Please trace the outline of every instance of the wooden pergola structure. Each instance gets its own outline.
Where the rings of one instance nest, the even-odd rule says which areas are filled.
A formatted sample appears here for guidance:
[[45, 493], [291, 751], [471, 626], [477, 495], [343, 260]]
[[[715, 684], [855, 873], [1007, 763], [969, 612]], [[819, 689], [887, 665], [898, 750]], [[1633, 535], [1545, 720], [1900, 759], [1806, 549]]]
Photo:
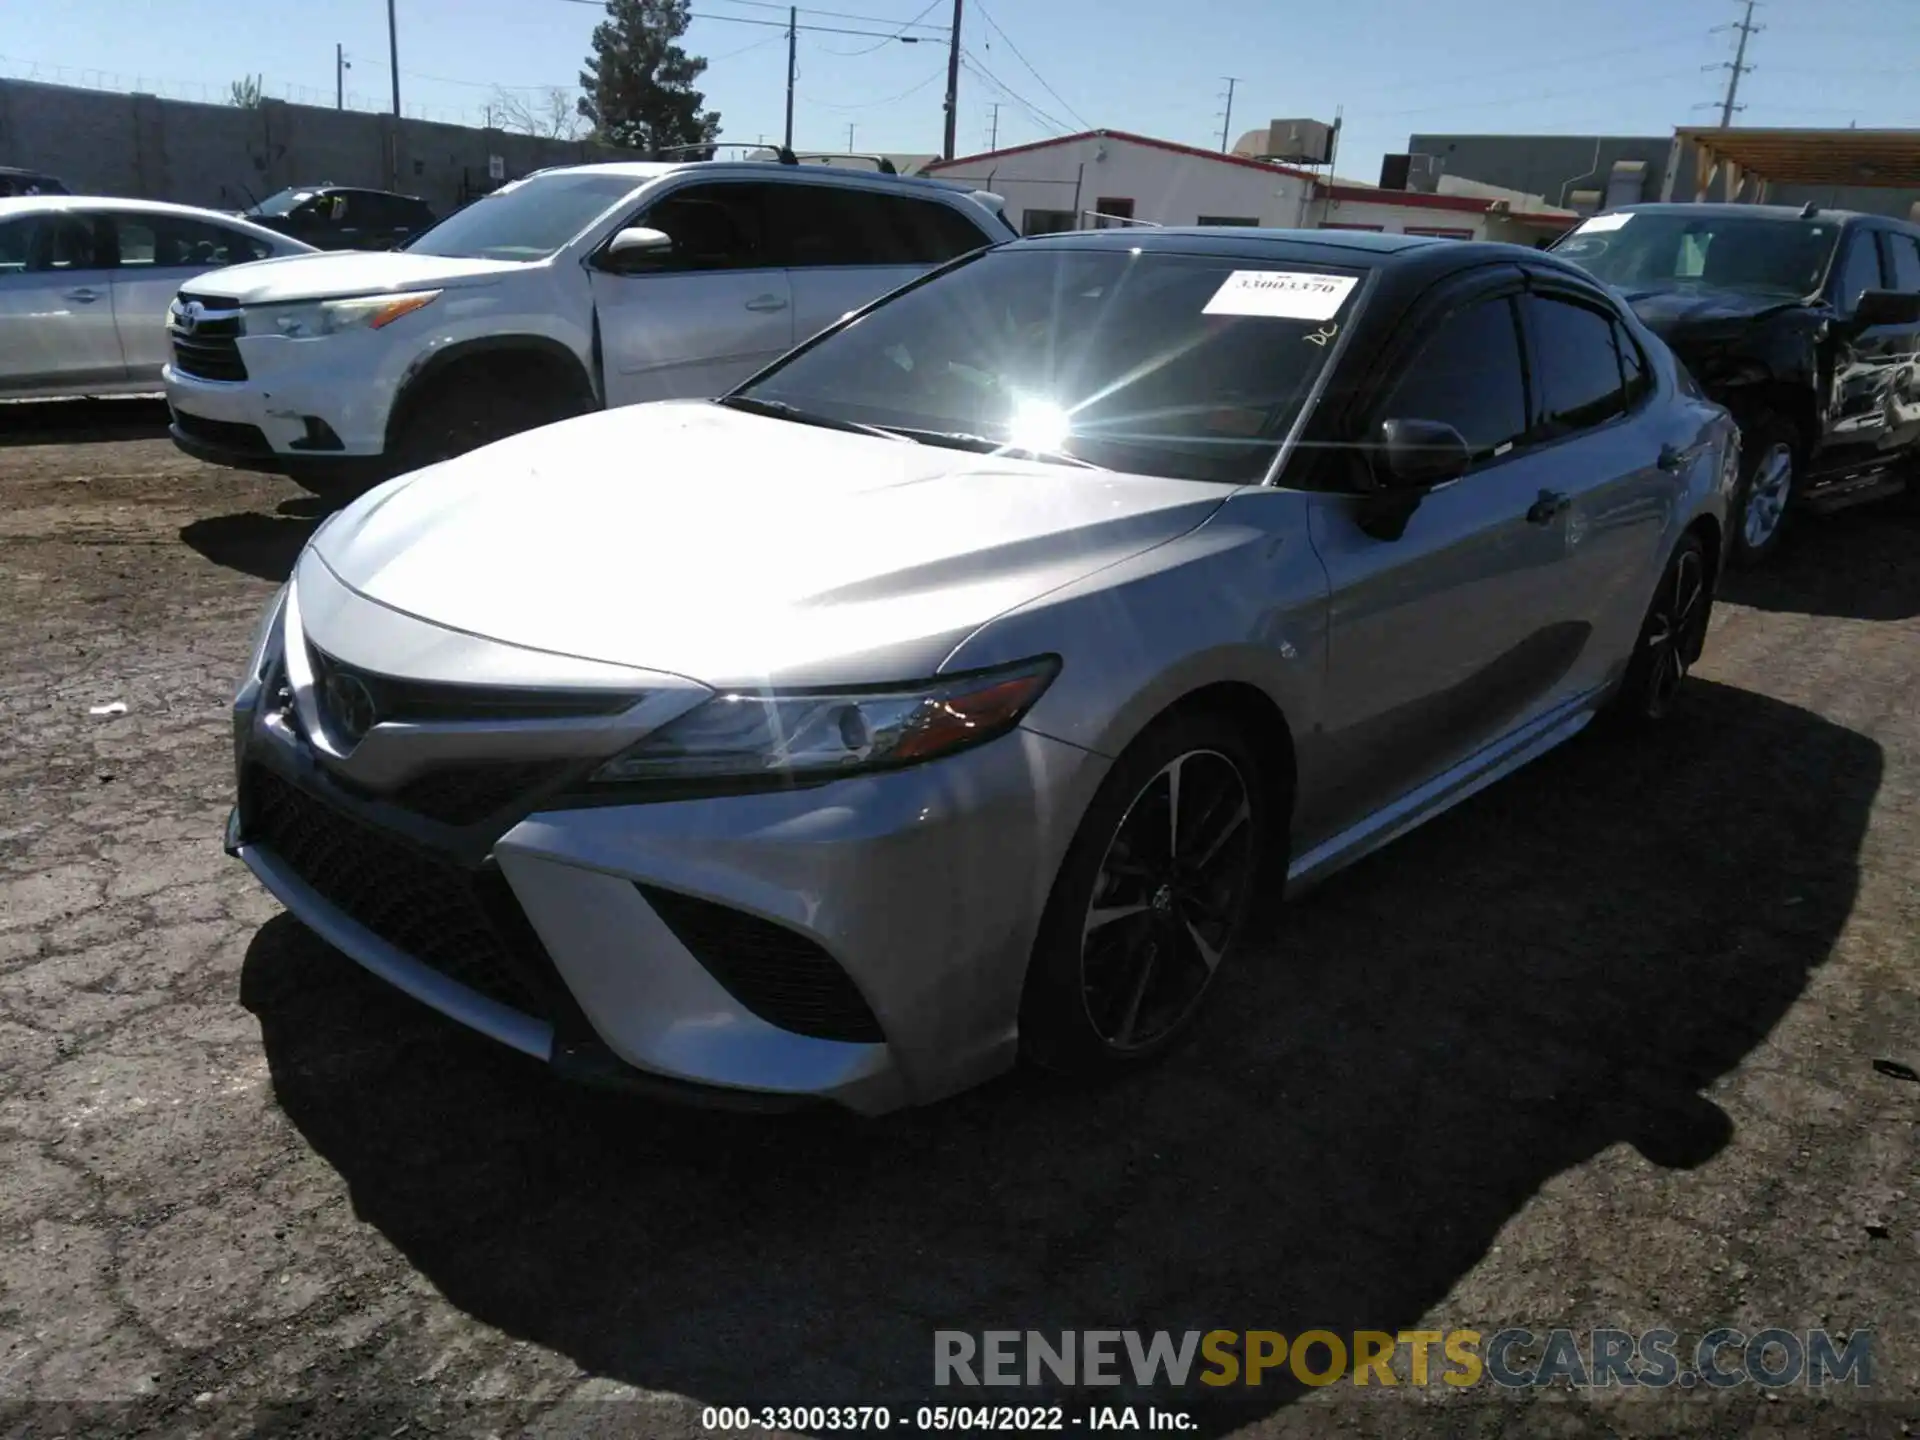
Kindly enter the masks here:
[[[1695, 158], [1695, 200], [1706, 200], [1716, 177], [1724, 175], [1726, 199], [1764, 201], [1770, 183], [1815, 186], [1920, 189], [1920, 130], [1802, 129], [1683, 127], [1675, 130], [1675, 163], [1668, 166], [1664, 199], [1687, 198], [1670, 193], [1681, 186], [1676, 173], [1682, 146], [1692, 144]], [[1753, 192], [1749, 198], [1741, 194], [1751, 181]]]

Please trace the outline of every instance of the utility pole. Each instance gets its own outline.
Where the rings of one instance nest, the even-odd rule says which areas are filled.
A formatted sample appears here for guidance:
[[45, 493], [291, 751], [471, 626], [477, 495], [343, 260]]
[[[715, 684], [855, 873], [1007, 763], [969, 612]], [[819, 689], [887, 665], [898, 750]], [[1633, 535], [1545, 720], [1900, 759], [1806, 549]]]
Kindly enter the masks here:
[[1239, 77], [1224, 77], [1228, 86], [1225, 98], [1225, 106], [1220, 144], [1220, 149], [1223, 154], [1228, 150], [1234, 94]]
[[1715, 68], [1724, 68], [1730, 72], [1725, 96], [1721, 107], [1720, 128], [1729, 128], [1734, 112], [1744, 108], [1736, 103], [1740, 78], [1755, 68], [1744, 61], [1750, 37], [1766, 27], [1752, 23], [1757, 0], [1744, 0], [1744, 18], [1735, 25], [1723, 27], [1737, 30], [1739, 34], [1735, 57], [1732, 62]]
[[336, 43], [336, 110], [344, 110], [344, 72], [351, 67], [350, 62], [344, 57], [343, 45]]
[[849, 156], [853, 153], [854, 136], [856, 127], [854, 122], [849, 122], [848, 127], [847, 147]]
[[396, 118], [401, 117], [400, 74], [398, 67], [397, 26], [395, 14], [395, 0], [387, 0], [389, 29], [390, 67], [392, 86], [392, 112]]
[[953, 7], [947, 80], [944, 105], [945, 114], [943, 158], [951, 161], [955, 154], [957, 115], [957, 91], [960, 68], [963, 0], [953, 0]]
[[1001, 106], [1001, 102], [992, 102], [991, 109], [990, 138], [988, 147], [989, 151], [997, 150], [998, 119]]
[[797, 66], [797, 7], [790, 5], [789, 14], [784, 148], [791, 151], [793, 143], [793, 120], [795, 85]]

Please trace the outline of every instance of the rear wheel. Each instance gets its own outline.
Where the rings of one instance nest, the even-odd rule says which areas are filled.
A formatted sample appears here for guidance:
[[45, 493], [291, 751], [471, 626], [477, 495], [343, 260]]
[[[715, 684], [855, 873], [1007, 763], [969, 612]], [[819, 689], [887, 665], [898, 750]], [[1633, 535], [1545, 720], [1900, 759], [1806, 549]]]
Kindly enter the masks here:
[[1740, 477], [1730, 518], [1732, 532], [1730, 558], [1737, 566], [1746, 567], [1758, 564], [1777, 549], [1798, 489], [1801, 442], [1796, 426], [1776, 415], [1764, 414], [1742, 432]]
[[1224, 717], [1192, 713], [1156, 724], [1121, 757], [1089, 808], [1056, 879], [1033, 953], [1020, 1021], [1022, 1053], [1048, 1068], [1078, 1075], [1123, 1069], [1162, 1054], [1188, 1028], [1247, 929], [1269, 837], [1280, 823], [1257, 752], [1240, 727]]
[[1655, 589], [1634, 653], [1611, 707], [1616, 717], [1635, 723], [1657, 723], [1672, 713], [1686, 677], [1703, 652], [1713, 601], [1711, 572], [1705, 547], [1699, 535], [1690, 532], [1682, 539]]

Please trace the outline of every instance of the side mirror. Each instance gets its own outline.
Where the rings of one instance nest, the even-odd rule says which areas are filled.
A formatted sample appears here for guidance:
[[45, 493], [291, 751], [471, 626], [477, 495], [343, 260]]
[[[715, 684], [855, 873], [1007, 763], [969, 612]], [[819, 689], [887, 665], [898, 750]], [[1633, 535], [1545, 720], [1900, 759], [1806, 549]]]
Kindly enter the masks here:
[[1472, 464], [1472, 452], [1461, 433], [1448, 423], [1412, 418], [1396, 418], [1383, 421], [1378, 428], [1376, 472], [1392, 490], [1425, 489], [1460, 477]]
[[629, 227], [616, 233], [603, 253], [603, 262], [607, 268], [618, 270], [643, 268], [648, 261], [664, 259], [673, 252], [672, 238], [664, 232], [649, 227]]
[[1855, 326], [1862, 329], [1885, 325], [1920, 325], [1920, 293], [1885, 290], [1866, 290], [1860, 297], [1851, 318]]

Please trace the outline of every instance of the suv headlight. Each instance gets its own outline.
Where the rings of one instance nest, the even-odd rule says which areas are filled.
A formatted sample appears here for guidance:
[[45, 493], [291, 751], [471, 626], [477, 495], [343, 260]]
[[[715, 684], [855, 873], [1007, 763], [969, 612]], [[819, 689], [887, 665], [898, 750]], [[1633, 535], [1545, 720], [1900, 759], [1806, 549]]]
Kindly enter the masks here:
[[949, 755], [995, 738], [1013, 728], [1044, 692], [1060, 669], [1057, 657], [1044, 656], [1005, 667], [880, 688], [716, 696], [600, 766], [589, 778], [593, 785], [669, 784], [766, 785], [818, 782], [845, 775], [901, 767]]
[[281, 335], [290, 338], [313, 338], [360, 328], [379, 329], [428, 305], [442, 293], [436, 290], [287, 304], [247, 307], [242, 316], [242, 332], [247, 335]]

